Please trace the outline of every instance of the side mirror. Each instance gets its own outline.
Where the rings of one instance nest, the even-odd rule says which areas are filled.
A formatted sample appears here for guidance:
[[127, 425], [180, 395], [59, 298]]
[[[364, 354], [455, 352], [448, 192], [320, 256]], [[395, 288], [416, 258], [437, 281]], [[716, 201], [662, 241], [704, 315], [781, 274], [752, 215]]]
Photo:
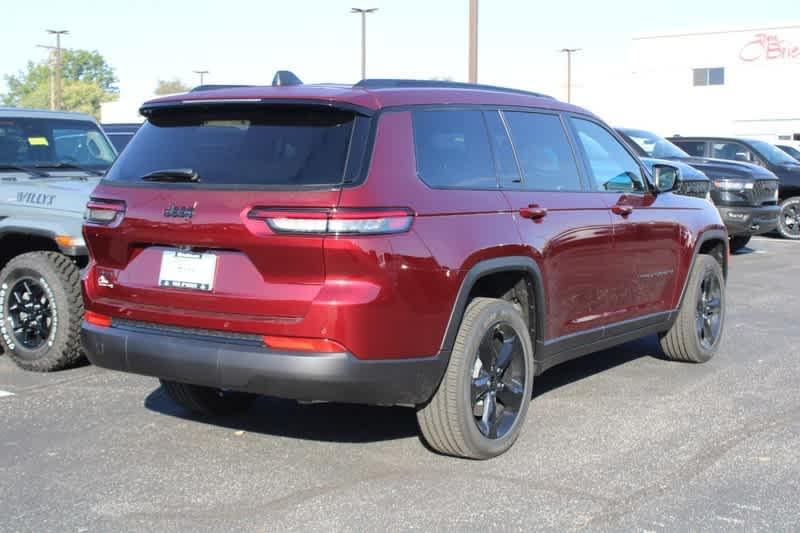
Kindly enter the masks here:
[[674, 191], [678, 186], [680, 182], [680, 173], [679, 169], [673, 166], [664, 164], [653, 164], [652, 169], [656, 191], [659, 193]]

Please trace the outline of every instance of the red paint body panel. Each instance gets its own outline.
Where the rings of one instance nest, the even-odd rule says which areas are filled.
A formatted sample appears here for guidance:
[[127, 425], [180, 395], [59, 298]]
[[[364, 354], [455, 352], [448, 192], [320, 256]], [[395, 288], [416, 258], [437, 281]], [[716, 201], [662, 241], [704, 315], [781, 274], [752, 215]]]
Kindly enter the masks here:
[[[100, 184], [92, 197], [126, 202], [125, 218], [111, 226], [87, 224], [83, 230], [93, 260], [82, 278], [87, 310], [112, 317], [177, 326], [263, 335], [329, 339], [342, 345], [358, 358], [367, 360], [430, 357], [439, 352], [459, 289], [470, 268], [483, 260], [514, 255], [531, 257], [541, 270], [547, 311], [543, 341], [676, 307], [701, 231], [723, 228], [716, 211], [701, 200], [671, 195], [624, 197], [608, 193], [554, 193], [529, 191], [432, 189], [417, 177], [410, 111], [399, 109], [379, 113], [367, 178], [360, 185], [322, 191], [210, 190]], [[231, 89], [168, 97], [155, 101], [165, 103], [199, 99], [298, 99], [348, 103], [375, 110], [401, 105], [466, 103], [505, 106], [530, 106], [588, 114], [578, 108], [546, 98], [469, 90], [422, 89], [366, 90], [334, 86]], [[409, 232], [390, 235], [362, 236], [308, 236], [276, 234], [264, 221], [246, 218], [254, 207], [311, 208], [409, 208], [416, 214]], [[160, 288], [158, 282], [162, 251], [180, 246], [216, 254], [218, 262], [214, 287], [210, 292]], [[163, 217], [163, 210], [171, 205], [195, 207], [192, 220]], [[543, 206], [548, 213], [537, 220], [521, 217], [518, 211], [531, 205]], [[630, 205], [634, 210], [625, 218], [612, 212], [614, 205]], [[97, 283], [102, 275], [107, 286]]]

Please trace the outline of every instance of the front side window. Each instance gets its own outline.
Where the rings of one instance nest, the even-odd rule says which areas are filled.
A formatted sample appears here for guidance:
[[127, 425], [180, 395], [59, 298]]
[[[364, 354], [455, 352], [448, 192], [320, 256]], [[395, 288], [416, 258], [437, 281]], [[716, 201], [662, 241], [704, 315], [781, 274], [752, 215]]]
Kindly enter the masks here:
[[425, 110], [412, 112], [412, 121], [418, 174], [427, 185], [434, 187], [476, 189], [497, 188], [497, 181], [494, 163], [482, 111], [462, 110]]
[[594, 183], [594, 190], [612, 192], [647, 192], [639, 164], [609, 132], [597, 124], [585, 119], [572, 118], [578, 139], [585, 153]]
[[713, 158], [747, 162], [756, 162], [757, 158], [747, 147], [742, 144], [734, 142], [716, 142], [712, 144], [712, 153], [711, 155]]
[[581, 184], [576, 162], [559, 116], [550, 114], [514, 111], [516, 112], [504, 112], [523, 174], [523, 185], [525, 189], [547, 191], [581, 191]]
[[5, 118], [0, 118], [0, 165], [8, 165], [42, 167], [56, 166], [60, 164], [72, 164], [99, 170], [105, 170], [112, 164], [116, 156], [115, 152], [95, 123], [85, 120], [69, 120], [42, 118]]

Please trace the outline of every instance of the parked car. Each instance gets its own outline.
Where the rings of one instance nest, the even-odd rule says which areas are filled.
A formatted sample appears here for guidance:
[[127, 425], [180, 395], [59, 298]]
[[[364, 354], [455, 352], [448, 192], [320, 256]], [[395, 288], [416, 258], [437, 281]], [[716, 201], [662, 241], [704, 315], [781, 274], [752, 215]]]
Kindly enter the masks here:
[[683, 162], [703, 172], [712, 181], [711, 198], [718, 209], [729, 233], [731, 251], [738, 251], [746, 246], [752, 235], [767, 233], [776, 230], [780, 210], [777, 206], [778, 182], [777, 177], [767, 170], [752, 164], [702, 157], [693, 157], [671, 142], [649, 131], [629, 128], [616, 129], [641, 156], [655, 157], [676, 162]]
[[764, 141], [752, 139], [720, 137], [675, 137], [670, 140], [688, 152], [697, 155], [702, 153], [709, 157], [752, 163], [764, 168], [775, 174], [779, 180], [779, 198], [780, 212], [777, 229], [783, 238], [800, 240], [800, 163], [774, 145]]
[[110, 124], [102, 124], [102, 127], [106, 134], [114, 145], [117, 152], [120, 153], [131, 140], [141, 124], [137, 123], [114, 123]]
[[656, 165], [667, 165], [675, 167], [680, 173], [679, 183], [674, 192], [678, 194], [711, 200], [710, 192], [711, 188], [711, 182], [707, 176], [701, 171], [689, 165], [679, 161], [653, 158], [646, 155], [642, 155], [637, 148], [633, 148], [640, 156], [641, 161], [645, 164], [652, 174]]
[[657, 164], [651, 173], [615, 133], [589, 111], [534, 93], [478, 85], [412, 80], [366, 80], [354, 85], [292, 85], [223, 89], [152, 100], [140, 109], [148, 119], [93, 194], [84, 230], [93, 260], [82, 279], [87, 310], [82, 333], [89, 359], [101, 367], [159, 377], [167, 394], [181, 406], [199, 413], [228, 414], [247, 408], [257, 393], [301, 400], [415, 406], [422, 435], [434, 451], [482, 460], [502, 453], [512, 445], [523, 428], [535, 376], [561, 362], [649, 334], [658, 334], [667, 358], [704, 363], [717, 352], [724, 325], [728, 235], [717, 211], [704, 199], [673, 194], [680, 181], [676, 167]]
[[794, 146], [779, 144], [777, 147], [793, 158], [800, 163], [800, 150], [794, 147]]
[[0, 108], [0, 343], [5, 353], [22, 368], [40, 371], [56, 370], [72, 365], [81, 357], [79, 341], [83, 308], [78, 271], [88, 263], [88, 254], [82, 235], [83, 216], [90, 193], [116, 157], [114, 148], [93, 118], [85, 114], [14, 108]]

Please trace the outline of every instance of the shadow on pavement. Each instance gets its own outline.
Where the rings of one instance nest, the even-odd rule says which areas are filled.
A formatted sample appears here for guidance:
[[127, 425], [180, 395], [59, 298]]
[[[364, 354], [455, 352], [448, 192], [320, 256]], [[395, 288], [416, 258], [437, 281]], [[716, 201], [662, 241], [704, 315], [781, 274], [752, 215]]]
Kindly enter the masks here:
[[[409, 407], [390, 407], [329, 403], [300, 404], [294, 401], [268, 397], [260, 397], [249, 411], [240, 415], [227, 417], [208, 417], [193, 414], [172, 402], [160, 386], [148, 395], [144, 403], [146, 409], [166, 415], [252, 433], [326, 442], [375, 442], [419, 436], [414, 409]], [[534, 386], [534, 398], [564, 386], [643, 357], [663, 357], [656, 336], [651, 336], [618, 347], [593, 354], [556, 366], [535, 379]]]

